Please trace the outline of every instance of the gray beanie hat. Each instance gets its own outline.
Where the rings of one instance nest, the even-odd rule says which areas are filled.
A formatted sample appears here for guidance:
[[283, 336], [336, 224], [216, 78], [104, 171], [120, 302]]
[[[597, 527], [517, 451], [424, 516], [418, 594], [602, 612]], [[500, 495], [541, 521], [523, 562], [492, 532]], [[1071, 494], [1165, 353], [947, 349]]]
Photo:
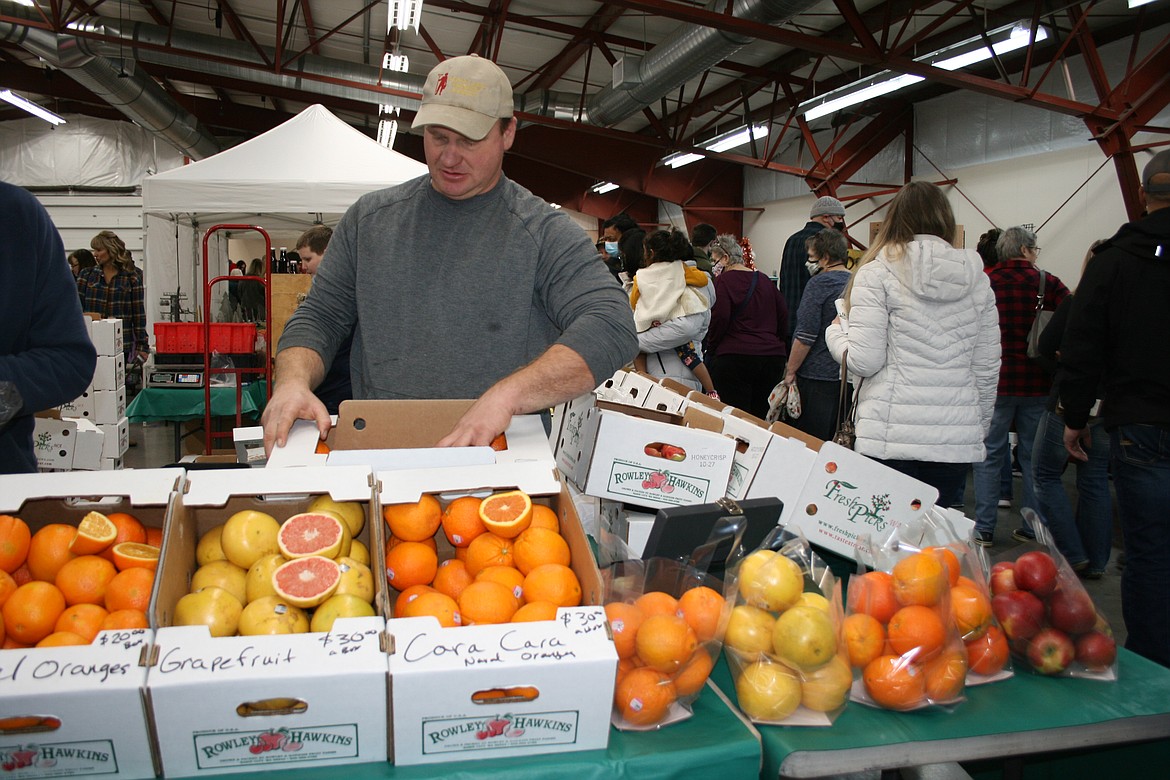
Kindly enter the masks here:
[[[1155, 155], [1146, 165], [1143, 172], [1142, 186], [1146, 193], [1161, 196], [1170, 195], [1170, 181], [1167, 177], [1170, 173], [1170, 150], [1165, 150]], [[1158, 176], [1158, 182], [1153, 180]]]
[[810, 214], [810, 218], [827, 215], [845, 216], [845, 209], [842, 203], [837, 199], [830, 196], [824, 196], [816, 200], [811, 209]]

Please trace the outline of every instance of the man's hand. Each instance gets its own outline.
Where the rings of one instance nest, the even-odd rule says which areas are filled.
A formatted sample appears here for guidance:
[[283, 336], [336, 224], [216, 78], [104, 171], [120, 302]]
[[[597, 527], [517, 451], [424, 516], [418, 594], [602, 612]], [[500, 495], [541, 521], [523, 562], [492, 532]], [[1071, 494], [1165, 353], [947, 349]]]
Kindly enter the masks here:
[[1063, 440], [1066, 449], [1071, 457], [1079, 461], [1086, 462], [1089, 458], [1084, 448], [1091, 445], [1091, 434], [1088, 428], [1077, 429], [1073, 429], [1066, 426], [1064, 432]]
[[299, 346], [281, 351], [274, 378], [274, 391], [267, 404], [261, 418], [264, 434], [264, 448], [267, 457], [275, 446], [284, 446], [289, 430], [296, 419], [307, 419], [316, 421], [321, 439], [325, 439], [331, 427], [331, 420], [323, 403], [316, 397], [311, 388], [319, 384], [324, 374], [324, 367], [319, 355], [313, 351]]
[[450, 433], [438, 442], [436, 446], [488, 446], [499, 434], [503, 433], [510, 423], [513, 415], [510, 405], [498, 398], [493, 398], [491, 389], [475, 402], [461, 418]]

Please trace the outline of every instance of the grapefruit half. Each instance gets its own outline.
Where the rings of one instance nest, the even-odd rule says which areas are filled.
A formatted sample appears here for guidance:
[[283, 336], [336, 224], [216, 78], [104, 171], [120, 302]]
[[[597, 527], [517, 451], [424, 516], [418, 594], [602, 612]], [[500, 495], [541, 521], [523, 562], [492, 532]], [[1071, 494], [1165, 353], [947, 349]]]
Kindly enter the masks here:
[[308, 512], [295, 515], [289, 518], [281, 525], [277, 539], [280, 552], [287, 558], [292, 559], [310, 556], [335, 557], [340, 553], [346, 529], [342, 520], [332, 513], [318, 512]]
[[341, 578], [341, 570], [338, 564], [331, 559], [320, 556], [309, 556], [291, 560], [280, 566], [273, 572], [272, 579], [273, 587], [278, 595], [294, 606], [305, 608], [312, 608], [322, 603], [336, 591]]

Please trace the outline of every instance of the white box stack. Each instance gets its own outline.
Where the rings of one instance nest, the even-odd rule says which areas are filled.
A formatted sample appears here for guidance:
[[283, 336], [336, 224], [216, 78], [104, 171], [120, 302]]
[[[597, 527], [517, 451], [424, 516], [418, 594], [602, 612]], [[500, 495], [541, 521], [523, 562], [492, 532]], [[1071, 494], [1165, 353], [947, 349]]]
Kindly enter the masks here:
[[89, 470], [113, 470], [122, 468], [122, 458], [129, 445], [129, 430], [126, 415], [127, 404], [123, 347], [123, 322], [119, 319], [87, 320], [87, 328], [98, 355], [94, 376], [90, 385], [82, 395], [58, 408], [61, 417], [67, 420], [80, 419], [92, 424], [93, 428], [77, 428], [78, 436], [85, 430], [92, 437], [104, 437], [98, 444], [96, 457], [90, 457], [90, 451], [86, 449], [84, 458], [73, 457], [70, 464], [63, 467], [59, 464], [65, 459], [60, 456], [54, 458], [54, 469]]

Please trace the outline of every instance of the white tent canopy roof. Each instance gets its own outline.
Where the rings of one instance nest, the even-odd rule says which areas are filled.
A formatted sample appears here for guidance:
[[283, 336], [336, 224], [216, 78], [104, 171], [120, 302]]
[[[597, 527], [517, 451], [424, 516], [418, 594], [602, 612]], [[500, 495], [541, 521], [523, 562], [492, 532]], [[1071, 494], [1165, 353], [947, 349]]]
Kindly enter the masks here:
[[144, 178], [142, 186], [143, 209], [147, 214], [220, 213], [343, 213], [360, 195], [409, 180], [427, 172], [425, 164], [386, 148], [339, 119], [321, 105], [314, 104], [286, 122], [257, 137], [201, 161]]

